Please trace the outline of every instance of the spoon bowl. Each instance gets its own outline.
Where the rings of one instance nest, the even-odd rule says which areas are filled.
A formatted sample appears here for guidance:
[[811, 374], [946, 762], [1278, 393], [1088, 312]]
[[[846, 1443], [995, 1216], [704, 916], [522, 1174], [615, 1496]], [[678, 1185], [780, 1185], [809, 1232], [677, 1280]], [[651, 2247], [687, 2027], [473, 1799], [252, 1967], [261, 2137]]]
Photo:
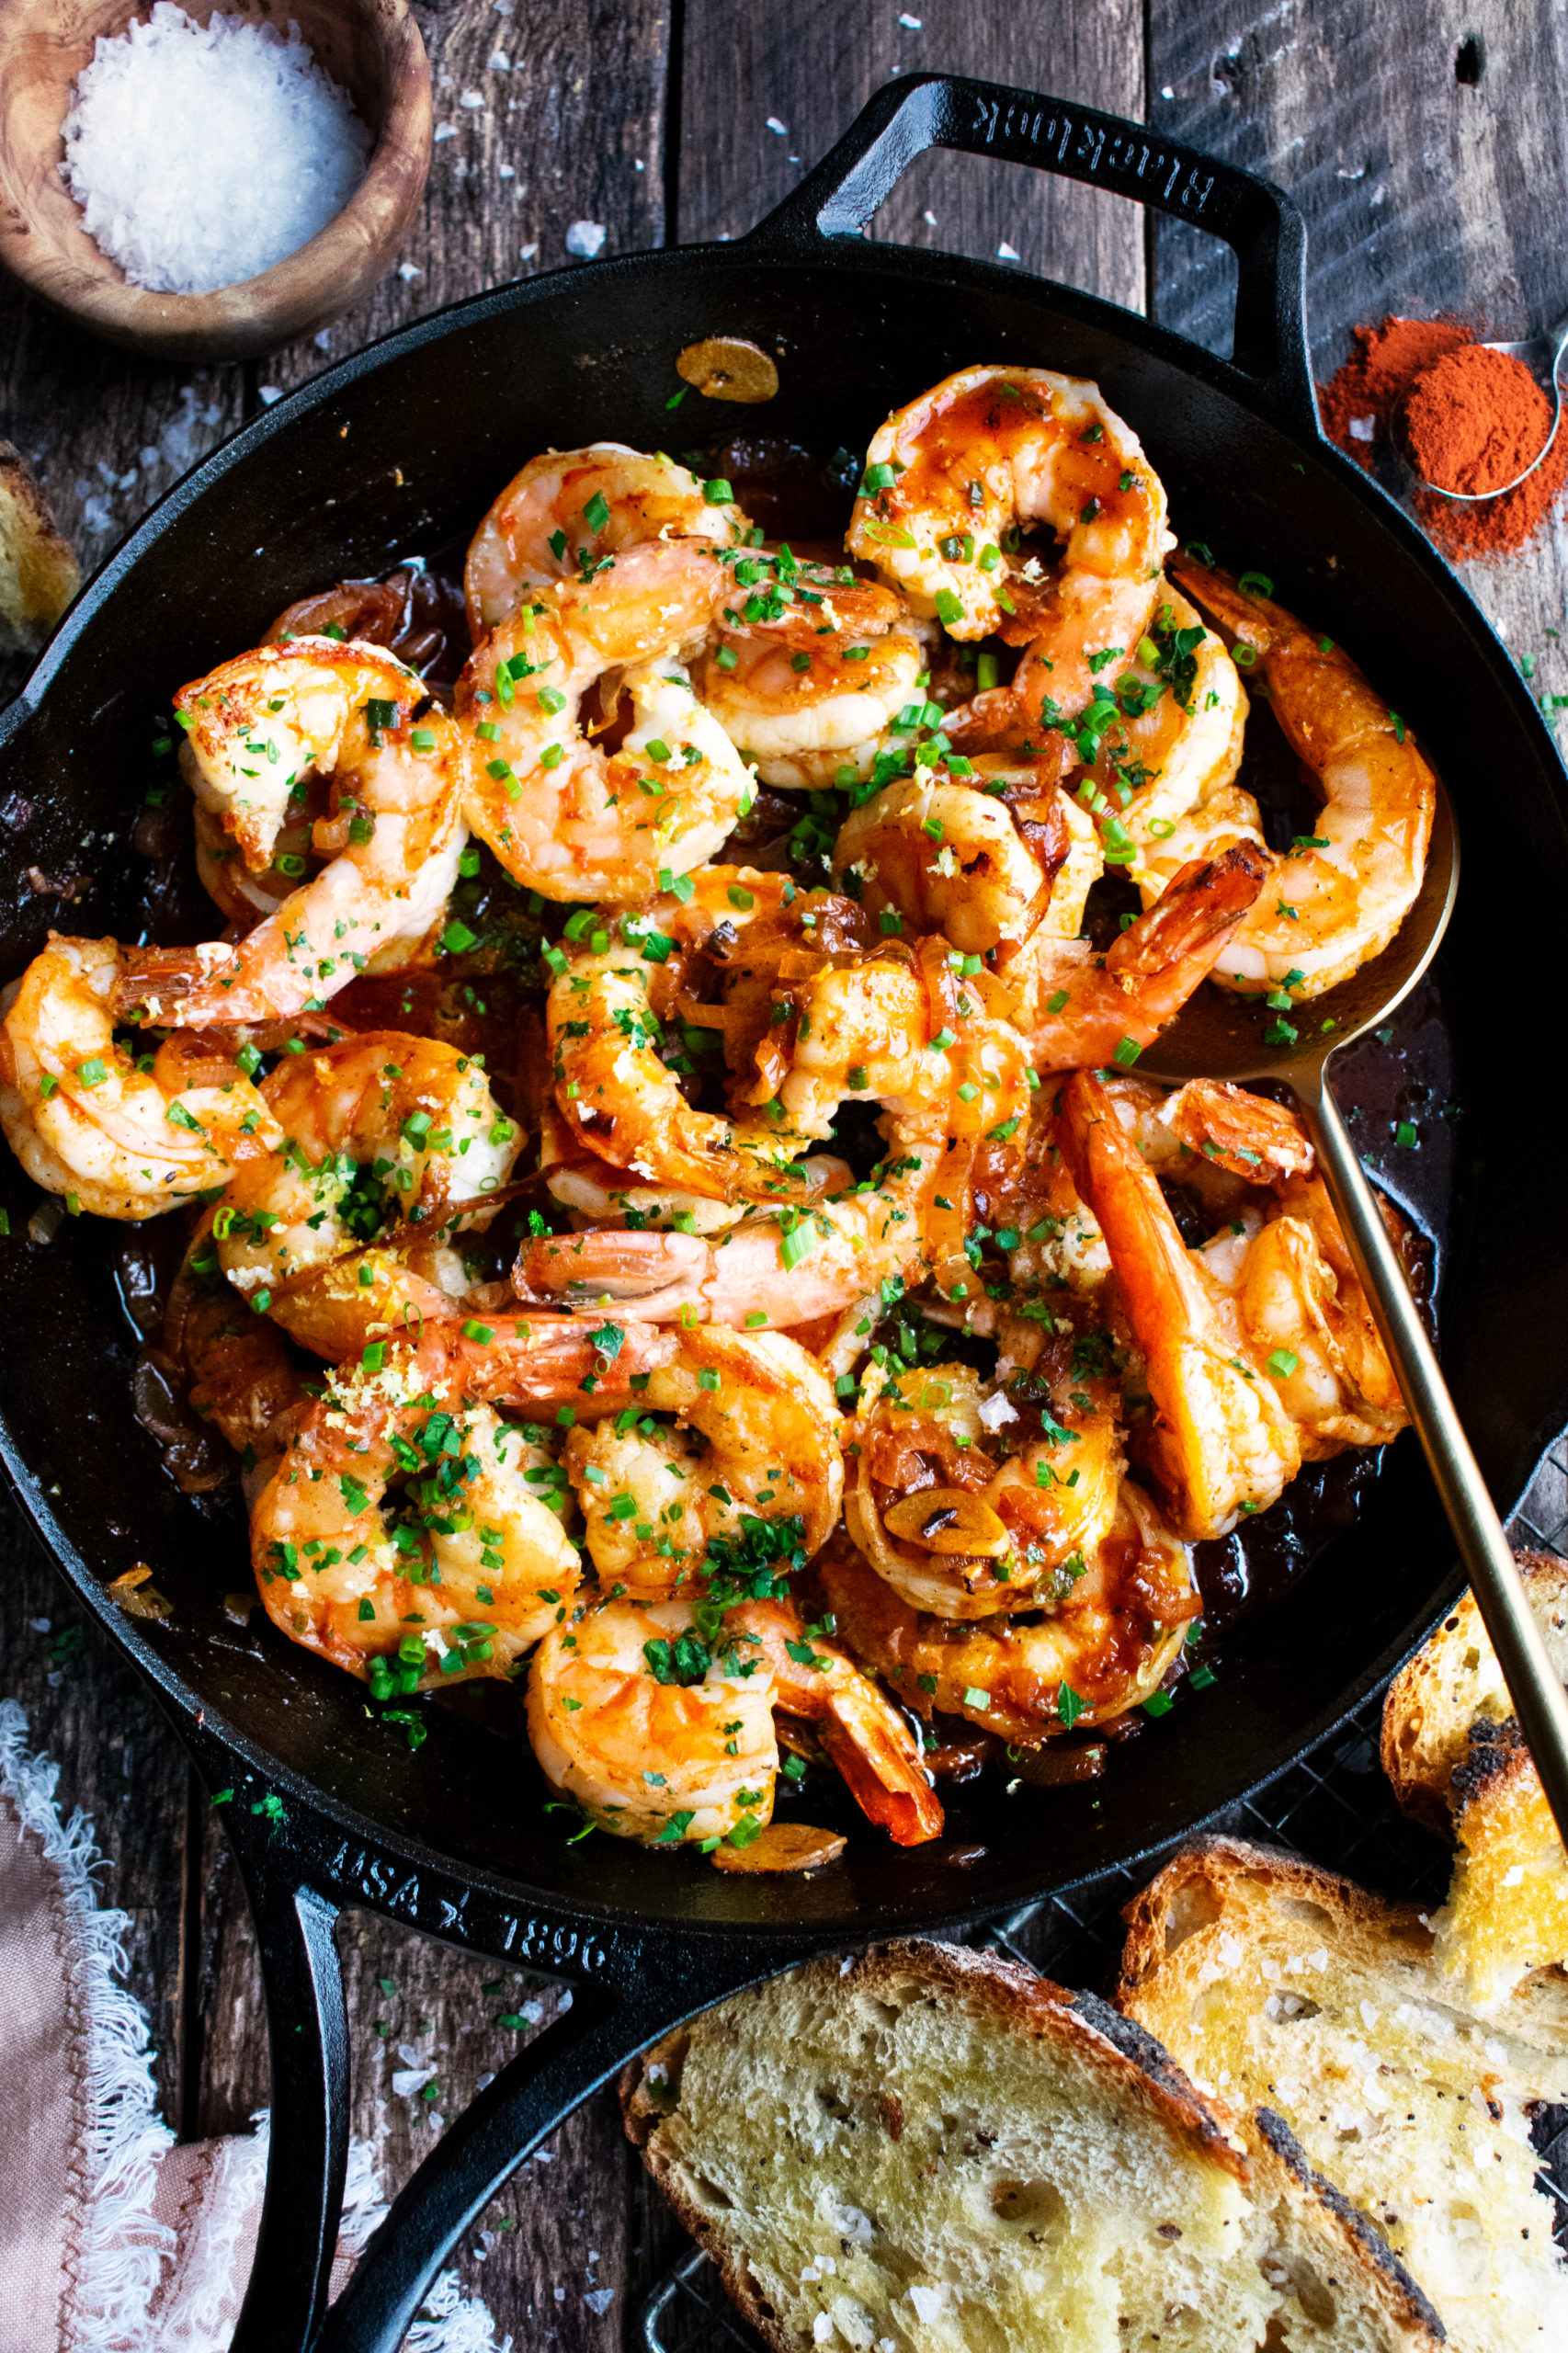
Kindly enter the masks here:
[[1568, 1847], [1568, 1694], [1554, 1672], [1506, 1537], [1445, 1383], [1381, 1211], [1327, 1081], [1334, 1052], [1384, 1018], [1408, 994], [1431, 962], [1451, 915], [1459, 881], [1459, 843], [1451, 808], [1439, 780], [1422, 891], [1389, 947], [1331, 992], [1289, 1007], [1260, 1031], [1256, 1000], [1234, 996], [1206, 982], [1175, 1022], [1141, 1058], [1141, 1067], [1161, 1079], [1271, 1080], [1287, 1084], [1296, 1097], [1354, 1264], [1450, 1523], [1480, 1609], [1560, 1833]]
[[1481, 504], [1504, 495], [1528, 479], [1543, 463], [1552, 449], [1561, 422], [1562, 394], [1560, 372], [1568, 346], [1568, 317], [1563, 318], [1544, 335], [1511, 342], [1493, 341], [1483, 347], [1520, 360], [1540, 382], [1551, 404], [1551, 422], [1543, 446], [1530, 463], [1508, 482], [1486, 491], [1466, 494], [1417, 476], [1424, 488], [1455, 503]]
[[1459, 879], [1459, 842], [1450, 802], [1438, 781], [1431, 837], [1420, 892], [1392, 941], [1383, 951], [1330, 991], [1261, 1020], [1265, 1002], [1204, 983], [1178, 1017], [1141, 1056], [1139, 1070], [1176, 1084], [1201, 1076], [1235, 1082], [1272, 1078], [1292, 1084], [1308, 1068], [1319, 1074], [1332, 1053], [1385, 1019], [1418, 983], [1437, 950], [1454, 908]]

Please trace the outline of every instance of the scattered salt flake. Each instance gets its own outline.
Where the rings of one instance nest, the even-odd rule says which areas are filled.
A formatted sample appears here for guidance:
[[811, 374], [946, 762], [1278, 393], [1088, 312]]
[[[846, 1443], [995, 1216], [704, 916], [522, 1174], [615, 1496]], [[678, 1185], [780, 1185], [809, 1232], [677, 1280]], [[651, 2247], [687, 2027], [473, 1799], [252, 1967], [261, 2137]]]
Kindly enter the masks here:
[[941, 2313], [944, 2298], [941, 2289], [915, 2283], [908, 2290], [909, 2301], [917, 2319], [928, 2325], [936, 2321]]
[[922, 29], [922, 19], [907, 13], [901, 13], [898, 19], [899, 24], [903, 27], [909, 29]]
[[1514, 1865], [1505, 1874], [1502, 1883], [1505, 1888], [1510, 1888], [1521, 1884], [1525, 1875], [1523, 1866]]
[[392, 2078], [392, 2087], [395, 2095], [403, 2097], [415, 2097], [421, 2093], [426, 2086], [434, 2079], [437, 2071], [434, 2065], [421, 2068], [410, 2068], [395, 2071]]
[[1020, 253], [1009, 243], [1004, 240], [998, 246], [998, 257], [1004, 261], [1016, 262], [1021, 259]]
[[[374, 142], [346, 93], [319, 65], [294, 24], [284, 37], [275, 27], [218, 11], [202, 26], [171, 0], [159, 0], [147, 21], [133, 20], [117, 39], [100, 38], [77, 80], [64, 124], [65, 176], [87, 232], [133, 284], [164, 293], [205, 293], [254, 278], [303, 245], [341, 210], [363, 177]], [[180, 136], [171, 142], [166, 126], [177, 121]]]
[[813, 2341], [820, 2344], [824, 2342], [834, 2334], [834, 2323], [830, 2314], [825, 2311], [817, 2313], [812, 2323], [812, 2334]]
[[1017, 1418], [1017, 1410], [1003, 1392], [999, 1392], [981, 1401], [977, 1409], [978, 1418], [987, 1430], [994, 1431]]
[[613, 2288], [600, 2287], [585, 2291], [583, 2302], [592, 2313], [599, 2316], [607, 2313], [615, 2300], [616, 2291]]
[[476, 2078], [475, 2086], [476, 2091], [482, 2091], [487, 2088], [494, 2080], [494, 2071], [484, 2071]]
[[461, 108], [472, 111], [483, 110], [485, 102], [483, 94], [474, 90], [465, 90], [460, 96], [458, 103]]
[[331, 334], [330, 329], [323, 329], [314, 335], [312, 339], [315, 347], [324, 352], [330, 348]]
[[1358, 182], [1365, 175], [1365, 165], [1353, 168], [1337, 167], [1336, 177], [1350, 182]]
[[1350, 418], [1348, 428], [1350, 438], [1362, 442], [1369, 443], [1375, 438], [1376, 422], [1375, 417], [1369, 415]]
[[528, 262], [537, 258], [540, 249], [539, 242], [535, 241], [522, 246], [520, 250], [520, 257], [523, 261]]
[[442, 124], [436, 127], [433, 133], [433, 144], [454, 139], [458, 134], [456, 126]]
[[552, 2290], [553, 2299], [557, 2303], [564, 2302], [566, 2292], [564, 2287], [557, 2286]]
[[515, 167], [506, 163], [501, 163], [497, 167], [499, 178], [509, 179], [515, 176]]
[[263, 385], [258, 388], [258, 396], [263, 405], [268, 407], [283, 397], [282, 388], [273, 385]]
[[1176, 94], [1173, 86], [1169, 85], [1162, 85], [1160, 94], [1162, 98], [1165, 100], [1173, 100]]
[[1382, 205], [1386, 199], [1387, 192], [1386, 184], [1381, 183], [1371, 191], [1369, 201], [1373, 208]]
[[398, 266], [397, 274], [403, 282], [411, 282], [424, 274], [422, 267], [405, 260]]
[[582, 220], [572, 222], [565, 234], [566, 251], [577, 257], [590, 260], [597, 256], [605, 244], [607, 233], [605, 225], [590, 221]]
[[497, 72], [506, 72], [511, 70], [511, 62], [506, 51], [496, 49], [487, 60], [487, 70]]
[[923, 211], [922, 218], [926, 224], [934, 228], [937, 225], [937, 218], [933, 211], [927, 210]]
[[787, 126], [776, 117], [771, 116], [766, 119], [765, 128], [779, 136], [787, 136]]

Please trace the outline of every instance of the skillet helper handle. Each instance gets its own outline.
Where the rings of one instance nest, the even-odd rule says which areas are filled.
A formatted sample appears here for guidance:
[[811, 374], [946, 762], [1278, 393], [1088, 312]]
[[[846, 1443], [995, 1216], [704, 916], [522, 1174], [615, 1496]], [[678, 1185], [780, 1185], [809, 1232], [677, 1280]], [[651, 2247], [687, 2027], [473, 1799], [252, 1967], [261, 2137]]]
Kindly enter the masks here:
[[1471, 1585], [1564, 1846], [1568, 1847], [1568, 1693], [1554, 1671], [1506, 1537], [1465, 1433], [1349, 1134], [1320, 1064], [1317, 1087], [1292, 1076], [1310, 1126], [1325, 1182], [1460, 1552]]
[[350, 2065], [341, 1972], [334, 1933], [338, 1908], [305, 1883], [285, 1841], [269, 1852], [270, 1824], [262, 1829], [238, 1812], [227, 1827], [244, 1881], [261, 1956], [271, 2073], [270, 2127], [263, 2211], [251, 2273], [229, 2353], [305, 2353], [325, 2307], [342, 2209], [349, 2138]]
[[1305, 334], [1305, 222], [1291, 199], [1270, 182], [1115, 116], [1063, 99], [963, 77], [930, 74], [904, 77], [879, 90], [837, 145], [751, 236], [785, 257], [823, 259], [833, 240], [861, 235], [913, 160], [933, 146], [1018, 163], [1130, 198], [1224, 240], [1236, 254], [1239, 275], [1233, 334], [1233, 366], [1255, 381], [1284, 428], [1315, 436], [1319, 428]]
[[342, 2294], [328, 2313], [312, 2353], [396, 2353], [441, 2267], [463, 2234], [472, 2229], [511, 2175], [583, 2100], [615, 2077], [632, 2056], [669, 2027], [671, 2003], [613, 1994], [595, 1984], [574, 1984], [571, 2006], [531, 2041], [459, 2116], [397, 2198], [364, 2250]]

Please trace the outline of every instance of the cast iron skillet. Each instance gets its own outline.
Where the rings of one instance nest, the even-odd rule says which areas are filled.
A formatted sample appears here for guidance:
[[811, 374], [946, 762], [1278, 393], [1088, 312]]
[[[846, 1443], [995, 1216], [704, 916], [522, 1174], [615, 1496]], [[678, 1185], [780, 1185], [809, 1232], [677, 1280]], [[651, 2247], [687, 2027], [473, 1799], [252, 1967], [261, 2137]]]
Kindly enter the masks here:
[[[122, 849], [142, 789], [149, 716], [176, 686], [249, 642], [293, 596], [469, 529], [526, 454], [601, 437], [664, 446], [675, 353], [699, 335], [738, 332], [783, 353], [768, 429], [823, 450], [862, 448], [886, 409], [962, 363], [1009, 358], [1092, 376], [1143, 438], [1182, 529], [1274, 574], [1280, 597], [1351, 646], [1433, 747], [1458, 809], [1468, 868], [1449, 957], [1464, 1120], [1462, 1222], [1453, 1229], [1443, 1319], [1447, 1369], [1497, 1502], [1506, 1512], [1568, 1413], [1568, 1267], [1553, 1159], [1523, 1139], [1529, 1039], [1558, 1001], [1568, 868], [1561, 763], [1513, 665], [1451, 575], [1392, 505], [1318, 435], [1303, 331], [1303, 224], [1267, 184], [1086, 108], [980, 83], [926, 76], [890, 86], [789, 202], [742, 242], [611, 260], [504, 289], [426, 321], [332, 371], [256, 421], [174, 490], [86, 591], [0, 731], [6, 901], [0, 972], [17, 972], [54, 923], [75, 933], [127, 931], [135, 863]], [[1278, 1772], [1387, 1675], [1453, 1592], [1452, 1552], [1415, 1446], [1400, 1444], [1352, 1528], [1289, 1593], [1231, 1638], [1220, 1684], [1124, 1750], [1098, 1786], [1004, 1794], [991, 1780], [954, 1794], [952, 1830], [987, 1851], [968, 1870], [861, 1835], [841, 1865], [808, 1881], [739, 1879], [604, 1838], [566, 1846], [526, 1752], [443, 1709], [417, 1757], [372, 1723], [350, 1683], [270, 1634], [240, 1640], [220, 1600], [241, 1577], [241, 1534], [177, 1495], [130, 1411], [130, 1353], [100, 1228], [69, 1219], [47, 1248], [18, 1239], [35, 1199], [5, 1154], [12, 1237], [0, 1250], [6, 1461], [65, 1578], [155, 1687], [210, 1788], [221, 1790], [261, 1933], [273, 2057], [273, 2139], [261, 2245], [234, 2345], [253, 2353], [304, 2347], [320, 2322], [346, 2160], [347, 2060], [332, 1922], [339, 1906], [368, 1904], [464, 1946], [541, 1967], [571, 1984], [574, 2004], [451, 2127], [374, 2244], [319, 2341], [368, 2353], [395, 2347], [440, 2258], [523, 2155], [632, 2050], [717, 1995], [817, 1948], [988, 1915], [1154, 1850]], [[999, 267], [867, 243], [860, 233], [913, 155], [934, 144], [1028, 164], [1135, 198], [1224, 238], [1240, 264], [1233, 361], [1224, 362], [1103, 301]], [[164, 1626], [133, 1625], [103, 1597], [104, 1583], [145, 1559], [176, 1608]], [[30, 891], [26, 869], [94, 873], [91, 894], [68, 909]]]

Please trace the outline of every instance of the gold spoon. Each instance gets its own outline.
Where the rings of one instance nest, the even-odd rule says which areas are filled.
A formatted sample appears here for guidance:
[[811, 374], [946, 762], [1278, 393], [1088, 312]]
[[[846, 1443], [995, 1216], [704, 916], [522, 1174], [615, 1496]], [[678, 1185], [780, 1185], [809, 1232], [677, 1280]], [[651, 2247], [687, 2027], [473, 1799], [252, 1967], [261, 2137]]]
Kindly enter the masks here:
[[1420, 895], [1388, 949], [1338, 986], [1293, 1008], [1286, 1022], [1295, 1035], [1273, 1047], [1261, 1042], [1257, 1001], [1206, 984], [1141, 1059], [1140, 1070], [1176, 1084], [1194, 1077], [1284, 1082], [1296, 1097], [1315, 1147], [1318, 1164], [1437, 1485], [1557, 1825], [1568, 1847], [1568, 1694], [1554, 1672], [1506, 1538], [1447, 1388], [1377, 1204], [1327, 1080], [1329, 1060], [1338, 1050], [1386, 1018], [1426, 972], [1447, 928], [1458, 890], [1459, 847], [1451, 807], [1439, 782], [1431, 843]]

